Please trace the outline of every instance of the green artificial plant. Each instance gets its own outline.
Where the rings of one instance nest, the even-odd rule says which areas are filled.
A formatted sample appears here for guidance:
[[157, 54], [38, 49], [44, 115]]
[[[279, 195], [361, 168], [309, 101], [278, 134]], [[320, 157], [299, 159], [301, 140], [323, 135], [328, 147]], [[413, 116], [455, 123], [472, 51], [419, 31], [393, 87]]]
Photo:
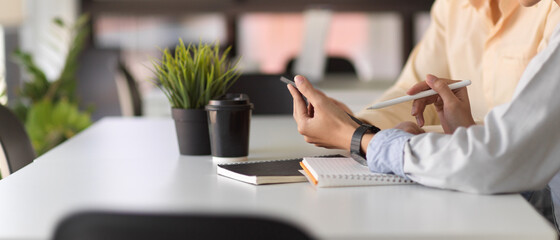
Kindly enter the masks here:
[[77, 82], [76, 77], [76, 72], [78, 68], [78, 56], [84, 48], [85, 42], [90, 32], [88, 23], [90, 18], [86, 15], [81, 15], [74, 25], [68, 26], [59, 18], [54, 19], [54, 23], [59, 27], [70, 32], [71, 39], [63, 68], [57, 79], [49, 80], [44, 72], [35, 62], [31, 54], [20, 50], [16, 51], [14, 55], [17, 61], [26, 71], [30, 79], [24, 82], [23, 86], [17, 93], [17, 97], [13, 109], [17, 116], [22, 120], [38, 155], [40, 155], [73, 136], [80, 131], [92, 124], [89, 112], [79, 110], [77, 97], [75, 91]]
[[154, 82], [164, 93], [171, 104], [172, 108], [193, 109], [203, 109], [209, 100], [218, 98], [225, 94], [226, 92], [238, 78], [240, 74], [237, 68], [237, 62], [233, 63], [229, 61], [228, 56], [231, 46], [226, 49], [221, 55], [219, 51], [220, 47], [218, 42], [213, 46], [201, 43], [197, 45], [193, 44], [185, 45], [181, 38], [179, 43], [172, 55], [168, 49], [162, 50], [162, 58], [152, 60], [153, 70], [156, 77]]

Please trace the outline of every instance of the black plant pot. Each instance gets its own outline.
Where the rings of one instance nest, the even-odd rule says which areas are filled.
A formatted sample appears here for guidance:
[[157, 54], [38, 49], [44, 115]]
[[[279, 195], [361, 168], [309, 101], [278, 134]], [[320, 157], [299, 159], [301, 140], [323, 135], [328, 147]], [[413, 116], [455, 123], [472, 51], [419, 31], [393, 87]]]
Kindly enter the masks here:
[[180, 153], [182, 155], [209, 155], [211, 152], [208, 127], [207, 112], [202, 109], [186, 109], [172, 108], [172, 116], [175, 122], [176, 131], [177, 135]]

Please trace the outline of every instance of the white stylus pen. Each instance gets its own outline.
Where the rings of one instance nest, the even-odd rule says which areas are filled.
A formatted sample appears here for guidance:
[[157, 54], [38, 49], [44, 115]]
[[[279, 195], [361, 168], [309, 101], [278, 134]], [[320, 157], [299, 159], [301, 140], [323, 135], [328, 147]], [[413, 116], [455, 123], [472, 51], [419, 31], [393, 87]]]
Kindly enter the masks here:
[[[423, 91], [413, 95], [409, 95], [389, 100], [383, 102], [377, 103], [367, 108], [368, 109], [378, 109], [397, 104], [413, 100], [439, 94], [432, 89], [429, 90]], [[451, 90], [463, 87], [465, 87], [471, 84], [471, 80], [462, 80], [462, 81], [454, 83], [448, 85]]]

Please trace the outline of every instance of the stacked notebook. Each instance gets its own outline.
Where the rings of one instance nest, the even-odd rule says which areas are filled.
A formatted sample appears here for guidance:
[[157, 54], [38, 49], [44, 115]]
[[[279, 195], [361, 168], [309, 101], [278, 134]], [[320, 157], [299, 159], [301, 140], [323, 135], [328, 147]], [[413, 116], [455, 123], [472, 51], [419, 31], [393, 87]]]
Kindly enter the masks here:
[[235, 163], [217, 164], [217, 173], [220, 175], [255, 185], [281, 183], [304, 182], [308, 180], [313, 184], [319, 187], [363, 186], [372, 185], [405, 184], [410, 184], [414, 182], [395, 175], [385, 174], [371, 173], [368, 168], [355, 161], [351, 158], [340, 155], [332, 155], [328, 156], [313, 157], [266, 161], [259, 161]]
[[[301, 182], [307, 181], [305, 176], [299, 171], [302, 170], [300, 163], [304, 158], [294, 158], [292, 159], [273, 160], [265, 161], [256, 161], [242, 162], [218, 164], [217, 167], [217, 173], [220, 175], [244, 182], [257, 185], [264, 184], [284, 183]], [[337, 154], [331, 155], [319, 156], [323, 158], [345, 157], [342, 155]]]

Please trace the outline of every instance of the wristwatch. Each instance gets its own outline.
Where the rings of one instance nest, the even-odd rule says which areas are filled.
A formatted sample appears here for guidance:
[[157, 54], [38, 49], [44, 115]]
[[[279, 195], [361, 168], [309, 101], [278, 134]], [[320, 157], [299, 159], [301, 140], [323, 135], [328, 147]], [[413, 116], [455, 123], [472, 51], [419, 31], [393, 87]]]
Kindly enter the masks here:
[[367, 161], [365, 158], [364, 154], [362, 154], [361, 147], [361, 141], [363, 137], [363, 135], [367, 132], [376, 133], [380, 131], [378, 127], [364, 123], [358, 119], [350, 115], [349, 115], [352, 119], [354, 121], [360, 125], [354, 132], [351, 140], [350, 153], [352, 158], [356, 161], [363, 165], [367, 166]]

